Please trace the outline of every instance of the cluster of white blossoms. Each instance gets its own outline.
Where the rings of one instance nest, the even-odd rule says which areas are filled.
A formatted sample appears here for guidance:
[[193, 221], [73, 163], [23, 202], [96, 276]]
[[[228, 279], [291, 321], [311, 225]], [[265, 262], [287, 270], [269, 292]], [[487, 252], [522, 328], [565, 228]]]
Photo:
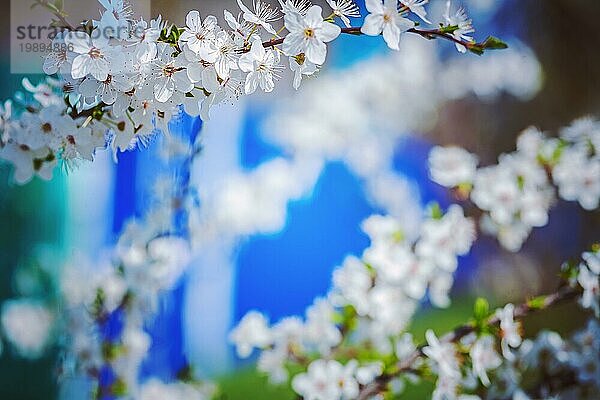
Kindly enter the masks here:
[[[597, 355], [600, 350], [600, 326], [595, 318], [588, 321], [586, 328], [576, 333], [569, 339], [564, 339], [556, 332], [542, 331], [536, 338], [522, 340], [518, 332], [521, 326], [514, 322], [512, 312], [513, 307], [509, 304], [505, 309], [499, 310], [499, 314], [506, 314], [506, 320], [501, 319], [500, 330], [495, 333], [470, 334], [457, 341], [443, 341], [437, 338], [431, 330], [427, 332], [427, 346], [422, 349], [438, 379], [432, 399], [456, 399], [467, 400], [504, 398], [518, 400], [559, 398], [595, 399], [600, 393], [600, 360]], [[496, 333], [505, 341], [505, 334], [512, 338], [514, 347], [509, 356], [497, 351], [498, 346]], [[481, 387], [485, 388], [486, 395], [482, 396], [469, 393], [482, 393]]]
[[[419, 304], [429, 292], [429, 300], [435, 305], [445, 307], [449, 305], [449, 291], [453, 283], [453, 274], [458, 264], [457, 257], [468, 253], [475, 238], [475, 227], [472, 221], [464, 216], [461, 207], [454, 205], [443, 215], [437, 214], [425, 220], [418, 240], [412, 242], [404, 237], [401, 224], [397, 219], [379, 215], [370, 217], [363, 224], [363, 229], [371, 238], [371, 246], [365, 250], [361, 259], [351, 256], [347, 257], [342, 266], [334, 272], [332, 289], [326, 297], [317, 299], [307, 311], [305, 322], [298, 318], [287, 318], [270, 327], [265, 317], [257, 312], [250, 312], [231, 333], [231, 340], [235, 343], [240, 357], [249, 357], [255, 347], [263, 350], [258, 365], [259, 369], [268, 373], [273, 381], [282, 382], [288, 377], [284, 364], [299, 355], [317, 353], [325, 358], [335, 353], [345, 336], [352, 332], [351, 339], [354, 343], [369, 344], [383, 354], [395, 354], [395, 338], [406, 329]], [[374, 368], [368, 363], [347, 367], [346, 373], [364, 375], [363, 368]], [[312, 399], [306, 388], [305, 378], [298, 378], [295, 385], [300, 394]], [[312, 367], [336, 370], [337, 366], [331, 364]], [[370, 374], [372, 380], [379, 374]], [[368, 384], [365, 378], [361, 384]]]
[[[304, 137], [291, 133], [288, 143], [298, 151], [293, 162], [274, 160], [272, 168], [236, 185], [249, 193], [244, 199], [269, 200], [256, 186], [262, 182], [286, 189], [269, 204], [283, 209], [288, 198], [298, 196], [307, 182], [284, 183], [300, 164], [319, 154], [319, 160], [340, 157], [358, 170], [389, 215], [370, 216], [362, 225], [371, 242], [360, 258], [349, 256], [335, 272], [331, 291], [307, 309], [305, 318], [287, 317], [270, 327], [267, 317], [256, 311], [247, 314], [229, 336], [241, 358], [249, 357], [255, 349], [262, 350], [257, 365], [274, 383], [290, 382], [296, 394], [313, 400], [374, 399], [401, 393], [404, 384], [424, 376], [437, 378], [434, 399], [545, 398], [556, 395], [595, 399], [600, 389], [598, 327], [595, 321], [567, 342], [554, 333], [543, 333], [534, 341], [522, 340], [519, 319], [529, 311], [540, 310], [571, 296], [599, 315], [599, 249], [584, 253], [578, 267], [567, 267], [568, 285], [555, 294], [535, 298], [520, 306], [509, 304], [490, 314], [487, 303], [477, 302], [473, 321], [441, 337], [427, 330], [425, 343], [418, 347], [407, 329], [414, 314], [426, 298], [435, 306], [446, 307], [459, 257], [468, 254], [476, 236], [475, 222], [456, 204], [443, 212], [436, 205], [414, 231], [389, 204], [399, 203], [394, 194], [408, 191], [388, 173], [392, 153], [378, 154], [379, 149], [393, 143], [394, 135], [365, 151], [368, 136], [358, 145], [344, 147], [344, 134], [377, 130], [351, 120], [345, 125], [331, 126], [331, 142], [305, 140], [325, 129], [316, 123], [311, 132], [305, 124], [313, 118], [295, 108]], [[17, 114], [9, 101], [0, 107], [0, 156], [16, 165], [15, 179], [22, 184], [35, 175], [48, 179], [59, 161], [92, 160], [97, 149], [111, 146], [115, 154], [161, 131], [168, 133], [168, 122], [182, 111], [206, 119], [212, 106], [259, 90], [271, 92], [287, 58], [296, 89], [305, 75], [313, 75], [327, 59], [327, 45], [341, 33], [381, 35], [390, 48], [399, 49], [402, 33], [411, 32], [427, 38], [440, 37], [453, 41], [460, 52], [502, 47], [493, 37], [480, 45], [472, 40], [473, 26], [462, 8], [453, 13], [449, 1], [444, 21], [438, 29], [422, 30], [412, 16], [427, 24], [426, 0], [368, 0], [364, 26], [353, 28], [349, 20], [360, 16], [352, 0], [327, 0], [332, 13], [324, 18], [322, 9], [305, 0], [280, 1], [281, 11], [259, 0], [250, 9], [240, 0], [240, 16], [224, 11], [229, 30], [222, 29], [213, 15], [202, 19], [198, 11], [190, 12], [182, 29], [161, 20], [133, 20], [131, 9], [122, 1], [101, 0], [105, 13], [83, 29], [66, 31], [55, 38], [58, 51], [46, 58], [45, 72], [59, 76], [37, 86], [24, 81], [31, 98]], [[67, 332], [59, 340], [65, 352], [63, 374], [90, 378], [95, 394], [138, 399], [209, 399], [215, 388], [198, 382], [139, 382], [140, 366], [150, 350], [151, 338], [144, 328], [155, 313], [160, 293], [173, 287], [190, 261], [190, 241], [173, 235], [174, 203], [189, 213], [187, 201], [176, 196], [184, 189], [165, 177], [154, 188], [166, 200], [141, 223], [129, 223], [105, 267], [88, 267], [79, 260], [64, 268], [57, 286], [60, 296], [53, 306], [32, 300], [10, 301], [4, 305], [1, 320], [3, 336], [25, 357], [39, 357], [49, 343], [53, 328]], [[481, 226], [496, 234], [505, 246], [516, 251], [533, 227], [546, 225], [549, 208], [556, 198], [553, 183], [563, 199], [579, 202], [585, 209], [597, 209], [600, 195], [600, 130], [595, 120], [583, 118], [561, 132], [560, 139], [550, 139], [534, 128], [522, 134], [515, 153], [501, 156], [498, 165], [477, 169], [478, 158], [459, 148], [435, 148], [430, 156], [432, 178], [485, 211]], [[240, 218], [253, 213], [253, 202], [238, 199], [235, 190], [224, 193], [240, 213], [216, 222], [241, 235], [281, 226], [283, 218], [264, 215], [249, 219]], [[169, 138], [166, 157], [194, 157], [196, 152]], [[417, 70], [426, 89], [436, 93], [431, 77], [405, 57], [408, 70]], [[526, 370], [543, 371], [533, 385], [524, 382]], [[304, 180], [313, 182], [321, 165], [318, 161]], [[388, 114], [398, 114], [396, 105], [388, 101]], [[389, 83], [375, 75], [376, 83], [381, 86]], [[394, 63], [385, 68], [399, 76]], [[281, 18], [282, 30], [273, 26]], [[99, 377], [112, 375], [109, 383]], [[349, 79], [348, 86], [361, 86]], [[349, 112], [348, 119], [361, 114]]]
[[[328, 0], [329, 13], [305, 0], [280, 0], [280, 9], [264, 1], [254, 1], [251, 9], [238, 0], [241, 11], [238, 16], [224, 9], [225, 28], [219, 26], [217, 18], [211, 15], [202, 18], [198, 11], [189, 11], [183, 28], [169, 24], [160, 17], [149, 21], [134, 19], [131, 7], [124, 1], [99, 1], [105, 9], [99, 20], [80, 26], [64, 26], [53, 40], [53, 50], [44, 61], [44, 72], [55, 77], [35, 88], [34, 101], [28, 101], [19, 114], [8, 104], [0, 110], [0, 157], [15, 165], [15, 181], [25, 183], [35, 175], [48, 180], [59, 161], [72, 163], [78, 160], [92, 160], [97, 149], [110, 146], [114, 152], [126, 150], [146, 140], [158, 131], [167, 132], [169, 122], [182, 106], [188, 114], [208, 120], [210, 108], [224, 101], [233, 101], [258, 89], [270, 93], [286, 67], [295, 73], [294, 87], [298, 87], [303, 76], [314, 74], [326, 60], [328, 44], [342, 33], [382, 35], [392, 49], [398, 49], [401, 34], [407, 31], [429, 38], [439, 37], [454, 41], [459, 46], [480, 53], [486, 49], [505, 48], [504, 44], [492, 38], [477, 44], [467, 34], [474, 31], [463, 10], [448, 16], [438, 29], [420, 30], [409, 18], [412, 14], [427, 22], [424, 6], [428, 1], [399, 0], [367, 1], [368, 14], [362, 27], [350, 27], [350, 18], [360, 17], [359, 8], [350, 0]], [[276, 29], [273, 24], [283, 19], [282, 29]], [[69, 24], [58, 10], [63, 24]], [[341, 29], [336, 20], [346, 26]]]
[[[391, 299], [371, 305], [372, 293], [389, 284], [381, 281], [382, 270], [350, 257], [334, 276], [334, 288], [327, 297], [318, 299], [307, 311], [306, 320], [296, 317], [285, 318], [271, 326], [264, 315], [256, 311], [248, 313], [230, 335], [240, 357], [249, 357], [255, 348], [262, 350], [257, 365], [259, 370], [269, 375], [271, 382], [279, 384], [291, 381], [291, 388], [304, 399], [333, 400], [379, 398], [384, 394], [400, 395], [408, 383], [417, 383], [423, 376], [436, 378], [436, 386], [431, 399], [475, 400], [503, 398], [522, 399], [544, 398], [567, 393], [578, 395], [570, 398], [595, 399], [600, 392], [599, 327], [597, 320], [590, 320], [586, 329], [577, 333], [568, 342], [556, 333], [543, 332], [534, 341], [522, 338], [522, 323], [518, 320], [531, 310], [541, 310], [561, 298], [557, 295], [542, 296], [518, 306], [509, 304], [491, 313], [484, 299], [477, 300], [472, 322], [438, 338], [431, 329], [426, 332], [426, 344], [416, 346], [404, 317], [415, 312], [415, 303], [397, 286]], [[378, 320], [369, 313], [373, 305], [397, 317], [400, 322], [381, 336], [372, 332], [385, 326], [386, 321]], [[586, 252], [582, 257], [587, 262], [572, 271], [579, 274], [591, 264], [598, 267], [598, 252]], [[589, 289], [575, 280], [567, 293], [584, 293]], [[380, 226], [383, 232], [396, 232], [397, 224], [387, 221]], [[398, 260], [397, 271], [401, 271], [402, 260]], [[410, 282], [413, 277], [407, 276], [403, 279]], [[598, 291], [593, 294], [598, 302]]]
[[[26, 293], [22, 299], [5, 302], [2, 307], [1, 324], [3, 336], [21, 356], [31, 358], [41, 357], [50, 345], [58, 345], [62, 354], [60, 369], [61, 381], [84, 379], [89, 382], [88, 388], [96, 393], [148, 400], [165, 398], [206, 400], [211, 398], [214, 391], [213, 385], [191, 380], [163, 383], [155, 379], [142, 384], [139, 379], [141, 363], [147, 358], [153, 340], [146, 330], [158, 311], [160, 296], [172, 289], [179, 280], [190, 262], [191, 252], [189, 241], [173, 233], [175, 210], [173, 205], [175, 182], [170, 178], [160, 176], [154, 190], [157, 205], [151, 210], [143, 222], [129, 221], [116, 246], [110, 254], [93, 263], [84, 255], [76, 255], [61, 269], [60, 273], [37, 279], [53, 281], [51, 286], [55, 292], [43, 300], [35, 300]], [[99, 381], [99, 376], [108, 375], [115, 378], [108, 382]]]
[[[558, 300], [549, 296], [517, 306], [509, 304], [493, 313], [479, 312], [474, 323], [438, 339], [432, 331], [427, 332], [427, 345], [416, 347], [408, 331], [411, 319], [426, 295], [433, 305], [444, 307], [449, 305], [449, 294], [459, 257], [468, 253], [476, 237], [475, 222], [457, 205], [451, 205], [445, 214], [435, 205], [430, 208], [431, 216], [423, 221], [415, 238], [405, 236], [400, 220], [389, 216], [372, 216], [363, 223], [363, 229], [372, 241], [360, 259], [350, 255], [334, 273], [332, 288], [326, 297], [317, 299], [307, 311], [305, 319], [290, 316], [269, 327], [268, 317], [256, 311], [249, 313], [231, 333], [230, 338], [242, 358], [249, 357], [255, 348], [261, 350], [257, 366], [276, 383], [291, 381], [292, 388], [303, 398], [332, 400], [369, 398], [382, 393], [399, 393], [405, 382], [423, 373], [424, 365], [437, 377], [434, 399], [481, 399], [480, 392], [488, 393], [488, 398], [495, 398], [504, 379], [513, 379], [513, 386], [505, 397], [526, 398], [532, 390], [521, 389], [515, 382], [514, 365], [519, 362], [523, 342], [519, 319], [529, 310], [541, 309]], [[555, 174], [558, 167], [570, 161], [564, 158], [577, 149], [583, 152], [588, 163], [596, 163], [597, 122], [583, 118], [564, 130], [559, 139], [546, 138], [538, 129], [530, 128], [518, 139], [518, 149], [515, 153], [502, 155], [498, 165], [478, 169], [477, 157], [460, 148], [435, 148], [430, 155], [431, 177], [437, 182], [452, 189], [460, 200], [471, 198], [475, 206], [484, 211], [483, 226], [492, 224], [505, 232], [498, 237], [505, 246], [517, 251], [533, 226], [544, 226], [547, 222], [549, 209], [556, 196], [552, 184], [562, 187]], [[571, 294], [576, 294], [582, 307], [598, 312], [600, 298], [598, 248], [582, 255], [583, 262], [571, 269], [565, 282]], [[590, 177], [576, 193], [587, 200], [591, 191], [595, 201], [579, 203], [586, 209], [598, 208], [598, 196], [594, 190], [600, 183], [600, 177]], [[525, 226], [524, 237], [507, 229], [516, 224]], [[585, 366], [591, 368], [594, 364], [586, 361]]]
[[597, 252], [587, 252], [582, 255], [583, 262], [579, 266], [576, 278], [577, 283], [583, 288], [583, 293], [580, 302], [581, 306], [593, 311], [597, 318], [600, 318], [600, 252], [596, 251]]
[[497, 236], [502, 245], [512, 251], [518, 251], [534, 227], [541, 227], [547, 225], [549, 208], [557, 201], [556, 188], [561, 199], [578, 202], [586, 210], [597, 209], [600, 201], [600, 122], [590, 118], [582, 118], [561, 130], [559, 139], [548, 137], [536, 128], [527, 128], [518, 139], [516, 152], [501, 155], [496, 165], [477, 168], [478, 158], [463, 149], [455, 147], [436, 147], [431, 151], [429, 161], [432, 179], [439, 184], [454, 189], [459, 197], [468, 198], [485, 213], [480, 222], [483, 231]]
[[542, 331], [535, 339], [525, 339], [510, 361], [504, 362], [495, 372], [489, 390], [489, 398], [510, 398], [518, 400], [527, 400], [541, 398], [556, 398], [591, 399], [597, 398], [600, 394], [600, 360], [598, 356], [600, 349], [600, 326], [597, 320], [591, 318], [585, 328], [575, 333], [569, 338], [563, 338], [560, 334], [550, 331]]

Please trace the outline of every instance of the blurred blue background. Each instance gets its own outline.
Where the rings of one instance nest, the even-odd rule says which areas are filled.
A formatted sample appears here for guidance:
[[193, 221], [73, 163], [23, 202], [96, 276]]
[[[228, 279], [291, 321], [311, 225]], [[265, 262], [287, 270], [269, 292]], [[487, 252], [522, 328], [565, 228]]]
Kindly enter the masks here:
[[[349, 254], [359, 255], [370, 243], [359, 227], [361, 220], [380, 211], [367, 200], [361, 182], [341, 161], [326, 164], [310, 194], [288, 204], [285, 228], [277, 233], [253, 235], [239, 240], [228, 258], [212, 260], [209, 255], [196, 261], [190, 273], [161, 302], [159, 318], [147, 327], [155, 339], [150, 358], [143, 368], [144, 376], [157, 375], [166, 379], [174, 377], [187, 363], [193, 363], [201, 376], [229, 376], [242, 365], [226, 342], [226, 333], [248, 310], [259, 309], [275, 321], [288, 315], [301, 314], [314, 298], [328, 292], [332, 270]], [[394, 151], [394, 170], [418, 186], [421, 207], [432, 201], [449, 204], [444, 190], [428, 181], [425, 162], [432, 143], [461, 145], [479, 154], [485, 164], [493, 161], [501, 152], [512, 150], [517, 132], [533, 123], [552, 131], [577, 117], [600, 110], [600, 77], [597, 71], [600, 37], [594, 16], [600, 15], [600, 3], [581, 0], [504, 0], [464, 0], [482, 39], [488, 32], [507, 39], [510, 45], [520, 40], [533, 49], [544, 70], [544, 86], [538, 95], [525, 103], [507, 94], [488, 103], [471, 96], [445, 104], [435, 129], [399, 140]], [[105, 155], [92, 168], [84, 167], [72, 177], [59, 173], [49, 184], [36, 181], [22, 188], [7, 184], [9, 171], [0, 165], [0, 217], [1, 269], [0, 300], [17, 296], [11, 277], [16, 267], [35, 258], [35, 243], [50, 244], [59, 257], [67, 257], [75, 248], [93, 253], [113, 244], [126, 219], [143, 216], [149, 207], [148, 194], [157, 174], [181, 166], [159, 166], [154, 162], [160, 141], [155, 141], [146, 150], [120, 154], [116, 165]], [[461, 264], [457, 276], [458, 303], [453, 318], [462, 319], [461, 297], [466, 301], [475, 294], [474, 285], [497, 297], [498, 302], [518, 298], [553, 286], [560, 261], [575, 256], [598, 236], [598, 215], [583, 212], [573, 205], [560, 203], [552, 213], [550, 226], [536, 231], [525, 247], [526, 261], [502, 252], [493, 240], [483, 240]], [[52, 398], [57, 352], [50, 352], [42, 361], [26, 361], [7, 350], [0, 357], [0, 398], [25, 399]], [[240, 171], [251, 171], [264, 162], [286, 154], [262, 136], [263, 121], [268, 117], [274, 101], [266, 97], [251, 105], [243, 102], [236, 110], [237, 127], [232, 158]], [[389, 52], [380, 38], [342, 38], [332, 45], [325, 74], [344, 70], [361, 61]], [[173, 21], [183, 21], [183, 11], [198, 7], [206, 14], [227, 8], [235, 10], [235, 2], [154, 1], [153, 14], [164, 13]], [[221, 296], [195, 319], [189, 308], [197, 305], [189, 293], [196, 290]], [[1, 86], [2, 99], [13, 96], [23, 76], [9, 75], [5, 56], [0, 73], [8, 77]], [[480, 268], [491, 258], [516, 262], [523, 269], [504, 272]], [[186, 117], [178, 128], [183, 135], [194, 135], [201, 122]], [[92, 192], [100, 194], [90, 212], [90, 203], [77, 189], [94, 181]], [[517, 279], [509, 293], [497, 289], [497, 280], [516, 274]], [[213, 131], [228, 130], [226, 109], [211, 122]], [[568, 321], [555, 320], [556, 328], [566, 329], [581, 317], [572, 311]], [[442, 58], [456, 57], [454, 46], [438, 43]], [[7, 49], [9, 24], [4, 15], [2, 48]], [[222, 281], [213, 285], [204, 269], [216, 270]], [[74, 224], [82, 215], [98, 229], [92, 230], [83, 223]], [[483, 270], [492, 277], [487, 280], [477, 280]], [[27, 385], [35, 374], [37, 385]], [[225, 381], [225, 389], [236, 390]], [[535, 319], [529, 329], [536, 329]]]

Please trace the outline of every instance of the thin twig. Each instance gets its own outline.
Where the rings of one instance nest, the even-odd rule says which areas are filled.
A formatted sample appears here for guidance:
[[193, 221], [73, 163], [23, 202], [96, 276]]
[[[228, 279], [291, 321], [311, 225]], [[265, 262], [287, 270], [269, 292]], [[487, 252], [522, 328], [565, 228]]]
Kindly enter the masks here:
[[74, 26], [68, 21], [64, 15], [61, 10], [53, 10], [54, 5], [53, 5], [46, 0], [36, 0], [36, 4], [38, 4], [49, 9], [56, 18], [61, 25], [57, 27], [73, 31], [75, 30]]
[[[468, 49], [482, 45], [482, 43], [477, 43], [475, 42], [462, 40], [450, 34], [439, 29], [433, 29], [427, 30], [415, 28], [410, 28], [407, 32], [419, 35], [427, 39], [433, 39], [437, 37], [445, 39], [464, 46]], [[341, 33], [353, 35], [364, 35], [361, 31], [361, 27], [349, 27], [347, 28], [341, 28]], [[263, 47], [267, 48], [281, 45], [285, 39], [284, 37], [263, 42]]]

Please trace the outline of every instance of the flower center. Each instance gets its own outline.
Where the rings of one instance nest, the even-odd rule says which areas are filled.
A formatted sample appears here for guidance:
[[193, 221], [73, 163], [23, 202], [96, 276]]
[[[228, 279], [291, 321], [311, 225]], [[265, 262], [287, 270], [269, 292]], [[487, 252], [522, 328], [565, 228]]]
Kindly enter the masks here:
[[306, 53], [302, 53], [296, 56], [295, 57], [296, 61], [298, 64], [299, 65], [304, 65], [306, 59], [305, 54]]
[[312, 28], [306, 28], [304, 31], [304, 33], [305, 37], [309, 38], [313, 38], [315, 35], [315, 30]]
[[89, 52], [89, 56], [93, 59], [97, 59], [102, 58], [102, 53], [99, 48], [93, 47], [92, 47]]
[[43, 132], [47, 134], [52, 132], [52, 125], [49, 123], [44, 123], [41, 128]]
[[260, 62], [262, 63], [259, 63], [256, 69], [259, 72], [268, 72], [269, 68], [264, 62]]
[[163, 68], [163, 72], [165, 76], [170, 77], [174, 75], [177, 70], [173, 65], [168, 65]]
[[384, 14], [383, 19], [385, 23], [390, 23], [392, 20], [392, 18], [390, 14]]

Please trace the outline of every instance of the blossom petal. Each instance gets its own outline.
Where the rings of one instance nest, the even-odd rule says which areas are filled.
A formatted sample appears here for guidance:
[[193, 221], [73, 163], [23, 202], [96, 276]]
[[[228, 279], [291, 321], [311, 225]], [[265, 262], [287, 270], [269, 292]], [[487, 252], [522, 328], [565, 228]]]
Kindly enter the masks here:
[[399, 45], [401, 32], [399, 27], [397, 25], [388, 23], [384, 25], [383, 30], [383, 35], [384, 39], [388, 46], [390, 48], [394, 50], [399, 50]]
[[78, 56], [74, 59], [71, 72], [74, 79], [79, 79], [83, 78], [88, 75], [89, 68], [89, 64], [91, 60], [88, 55], [83, 54]]
[[384, 22], [383, 15], [377, 14], [370, 14], [365, 17], [364, 25], [361, 28], [361, 32], [366, 35], [373, 36], [377, 36], [381, 34], [383, 28]]
[[365, 5], [367, 9], [370, 13], [381, 14], [383, 14], [384, 10], [382, 2], [379, 0], [365, 0]]
[[258, 75], [256, 72], [252, 72], [247, 75], [245, 85], [245, 93], [247, 94], [251, 94], [255, 92], [258, 86]]
[[203, 25], [205, 30], [211, 31], [215, 29], [218, 25], [217, 17], [210, 15], [205, 18]]
[[289, 56], [294, 56], [299, 54], [304, 51], [304, 45], [305, 41], [302, 33], [289, 33], [285, 38], [283, 44], [283, 53]]
[[187, 14], [186, 19], [186, 24], [189, 29], [196, 32], [201, 29], [202, 25], [200, 14], [197, 10], [192, 10]]
[[339, 36], [341, 32], [341, 28], [337, 25], [331, 23], [326, 22], [322, 26], [317, 32], [317, 38], [322, 41], [326, 43], [331, 41], [335, 39]]
[[309, 61], [313, 63], [321, 65], [325, 62], [327, 52], [327, 48], [324, 42], [316, 40], [311, 40], [308, 46], [306, 51], [306, 55]]
[[173, 80], [165, 78], [158, 81], [154, 87], [155, 96], [156, 100], [163, 103], [169, 100], [172, 96], [174, 91], [175, 85]]
[[69, 32], [65, 37], [65, 43], [67, 47], [71, 50], [76, 53], [83, 54], [88, 53], [91, 48], [91, 39], [89, 35], [84, 32], [77, 31], [75, 32]]
[[310, 27], [315, 28], [322, 24], [323, 24], [322, 9], [319, 5], [314, 5], [309, 8], [305, 17], [306, 24]]
[[239, 66], [240, 69], [244, 72], [250, 72], [254, 70], [254, 59], [251, 54], [248, 54], [248, 53], [241, 56], [238, 62]]
[[285, 27], [291, 32], [302, 31], [305, 27], [305, 23], [302, 16], [298, 13], [287, 13], [289, 14], [285, 14], [284, 21]]

